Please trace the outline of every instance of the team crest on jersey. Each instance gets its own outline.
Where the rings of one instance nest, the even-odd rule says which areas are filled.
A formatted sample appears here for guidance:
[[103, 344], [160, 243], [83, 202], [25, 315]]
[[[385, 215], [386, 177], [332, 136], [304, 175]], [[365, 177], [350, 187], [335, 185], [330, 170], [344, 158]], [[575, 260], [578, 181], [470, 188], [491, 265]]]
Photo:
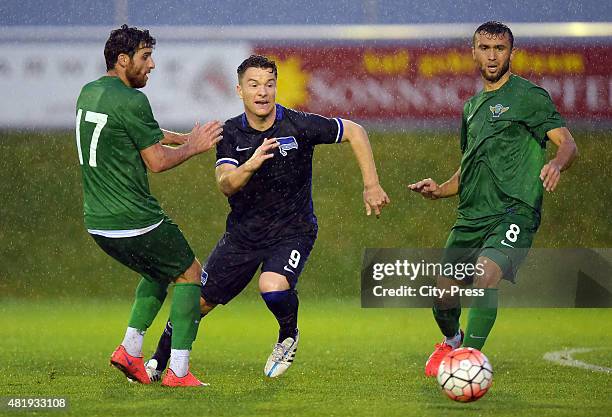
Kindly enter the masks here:
[[202, 287], [205, 286], [206, 283], [208, 279], [208, 274], [207, 272], [203, 270], [201, 276], [201, 283]]
[[500, 115], [509, 110], [509, 106], [507, 107], [506, 107], [501, 104], [497, 104], [494, 106], [490, 106], [490, 110], [492, 113], [494, 118], [496, 118], [500, 117]]
[[288, 151], [292, 149], [298, 149], [298, 144], [296, 139], [293, 135], [288, 137], [283, 137], [277, 138], [277, 142], [279, 143], [279, 151], [282, 156], [286, 156]]

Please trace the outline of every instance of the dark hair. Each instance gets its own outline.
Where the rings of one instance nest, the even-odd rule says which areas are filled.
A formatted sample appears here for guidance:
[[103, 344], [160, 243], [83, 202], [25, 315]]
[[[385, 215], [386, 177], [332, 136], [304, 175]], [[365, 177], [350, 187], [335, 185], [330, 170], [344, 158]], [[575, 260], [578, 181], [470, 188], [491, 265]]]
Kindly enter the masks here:
[[271, 69], [276, 79], [278, 74], [276, 63], [272, 60], [265, 56], [259, 55], [251, 55], [240, 64], [237, 70], [238, 78], [238, 82], [240, 80], [248, 68], [252, 68]]
[[106, 42], [104, 52], [107, 70], [112, 70], [116, 63], [119, 55], [123, 53], [129, 55], [131, 59], [139, 48], [143, 47], [152, 48], [156, 45], [156, 39], [150, 35], [148, 30], [141, 30], [135, 27], [129, 27], [125, 24], [118, 29], [112, 30], [108, 39]]
[[476, 34], [485, 33], [502, 37], [506, 34], [508, 34], [510, 43], [510, 48], [514, 47], [513, 46], [514, 38], [512, 32], [508, 26], [503, 23], [496, 21], [490, 21], [480, 25], [474, 32], [473, 41], [473, 45], [475, 45]]

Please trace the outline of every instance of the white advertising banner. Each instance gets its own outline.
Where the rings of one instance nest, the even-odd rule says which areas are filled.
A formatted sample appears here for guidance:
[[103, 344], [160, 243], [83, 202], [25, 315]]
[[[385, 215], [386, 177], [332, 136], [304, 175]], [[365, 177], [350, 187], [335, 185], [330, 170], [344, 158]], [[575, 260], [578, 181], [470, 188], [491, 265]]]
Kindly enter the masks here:
[[[83, 85], [105, 74], [103, 44], [95, 43], [65, 43], [1, 43], [0, 48], [0, 128], [72, 128], [74, 124], [76, 99]], [[212, 119], [225, 120], [242, 112], [242, 103], [235, 92], [237, 66], [252, 53], [249, 43], [218, 43], [184, 42], [171, 44], [163, 43], [156, 47], [153, 56], [156, 66], [150, 75], [147, 86], [141, 90], [149, 97], [155, 117], [161, 126], [188, 129], [198, 120], [205, 121]]]

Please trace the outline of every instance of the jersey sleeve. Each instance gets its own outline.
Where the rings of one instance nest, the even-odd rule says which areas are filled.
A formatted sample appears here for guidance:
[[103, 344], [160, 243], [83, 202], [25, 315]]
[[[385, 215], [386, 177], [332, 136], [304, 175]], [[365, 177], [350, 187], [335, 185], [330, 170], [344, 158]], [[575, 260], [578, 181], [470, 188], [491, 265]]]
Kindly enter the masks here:
[[468, 111], [469, 107], [467, 102], [464, 106], [464, 111], [463, 109], [462, 117], [460, 135], [460, 147], [462, 155], [465, 152], [467, 145], [468, 140], [467, 135], [467, 126], [466, 115]]
[[530, 92], [528, 111], [524, 118], [525, 123], [537, 140], [542, 142], [546, 140], [546, 133], [553, 129], [565, 126], [565, 121], [558, 112], [549, 94], [543, 88], [533, 88]]
[[312, 113], [301, 113], [301, 124], [303, 124], [302, 128], [305, 134], [305, 137], [314, 145], [340, 143], [342, 140], [344, 132], [344, 128], [342, 120], [339, 118], [328, 118]]
[[233, 145], [235, 143], [234, 139], [233, 141], [234, 133], [233, 129], [229, 128], [227, 121], [224, 126], [223, 138], [216, 146], [216, 159], [215, 168], [223, 164], [230, 164], [235, 166], [239, 166], [238, 154]]
[[127, 133], [134, 143], [139, 151], [144, 149], [160, 141], [164, 136], [157, 122], [154, 118], [147, 96], [141, 93], [133, 96], [128, 102], [121, 113], [121, 115]]

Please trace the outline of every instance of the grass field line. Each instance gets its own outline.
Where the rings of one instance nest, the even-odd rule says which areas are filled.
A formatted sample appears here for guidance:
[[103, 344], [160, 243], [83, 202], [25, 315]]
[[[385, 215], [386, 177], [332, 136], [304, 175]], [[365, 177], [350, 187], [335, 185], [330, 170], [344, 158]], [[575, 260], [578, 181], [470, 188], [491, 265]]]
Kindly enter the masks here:
[[588, 353], [597, 349], [591, 348], [575, 348], [573, 349], [567, 349], [558, 351], [546, 352], [543, 357], [546, 360], [565, 366], [570, 366], [605, 373], [612, 374], [612, 368], [597, 365], [584, 362], [573, 358], [572, 355], [579, 353]]

